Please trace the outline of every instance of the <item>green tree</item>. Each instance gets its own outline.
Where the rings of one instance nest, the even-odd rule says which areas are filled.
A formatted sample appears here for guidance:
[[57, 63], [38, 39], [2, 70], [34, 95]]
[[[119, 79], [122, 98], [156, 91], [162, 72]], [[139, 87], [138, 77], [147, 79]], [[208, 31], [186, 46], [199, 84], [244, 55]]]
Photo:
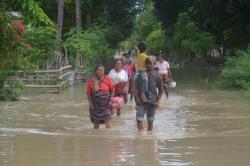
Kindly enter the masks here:
[[246, 48], [250, 40], [250, 30], [249, 28], [250, 24], [248, 20], [250, 19], [249, 10], [250, 12], [250, 1], [246, 0], [242, 0], [238, 1], [234, 0], [229, 1], [227, 0], [213, 0], [209, 1], [203, 0], [194, 0], [193, 5], [194, 9], [193, 11], [195, 19], [203, 29], [212, 33], [216, 36], [216, 45], [222, 46], [226, 49]]
[[146, 6], [144, 6], [144, 10], [135, 17], [134, 22], [134, 26], [133, 31], [130, 37], [125, 41], [121, 44], [121, 46], [127, 49], [129, 49], [133, 47], [138, 41], [145, 41], [149, 42], [150, 47], [149, 48], [152, 53], [156, 53], [158, 49], [162, 47], [165, 38], [165, 34], [161, 33], [163, 32], [162, 28], [161, 23], [158, 22], [156, 17], [153, 13], [153, 4], [148, 2]]
[[30, 23], [33, 25], [42, 25], [53, 26], [53, 23], [49, 18], [44, 12], [42, 8], [40, 7], [38, 3], [33, 0], [3, 0], [3, 2], [0, 2], [3, 5], [10, 11], [10, 10], [19, 11], [21, 12], [23, 16], [23, 20], [25, 24], [29, 24]]
[[169, 29], [168, 28], [176, 23], [179, 13], [187, 11], [187, 10], [191, 5], [192, 0], [153, 0], [154, 4], [154, 11], [156, 15], [163, 25], [165, 29]]
[[174, 50], [186, 54], [190, 54], [190, 53], [194, 55], [206, 56], [208, 50], [213, 48], [214, 44], [214, 38], [212, 34], [207, 32], [202, 31], [198, 26], [190, 17], [187, 13], [180, 13], [177, 21], [175, 25], [174, 26], [174, 34], [173, 41], [175, 45], [175, 46]]

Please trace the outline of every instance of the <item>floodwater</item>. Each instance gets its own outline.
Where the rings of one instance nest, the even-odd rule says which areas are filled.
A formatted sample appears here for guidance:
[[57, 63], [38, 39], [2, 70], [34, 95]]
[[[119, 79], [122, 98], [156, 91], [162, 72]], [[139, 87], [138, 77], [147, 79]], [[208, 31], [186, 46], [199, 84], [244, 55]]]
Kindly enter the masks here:
[[0, 102], [0, 166], [121, 166], [148, 166], [166, 165], [171, 166], [250, 166], [250, 104], [242, 98], [241, 92], [229, 91], [219, 91], [211, 88], [210, 82], [213, 78], [213, 73], [198, 71], [192, 71], [184, 70], [174, 72], [177, 87], [170, 90], [170, 95], [169, 100], [164, 96], [161, 102], [161, 106], [157, 113], [153, 132], [144, 131], [139, 133], [136, 128], [134, 102], [129, 102], [123, 108], [121, 117], [112, 116], [112, 129], [105, 129], [104, 125], [98, 130], [94, 130], [88, 116], [87, 102], [85, 94], [84, 88], [80, 86], [73, 88], [69, 88], [59, 95], [55, 94], [27, 94], [23, 96], [20, 102]]

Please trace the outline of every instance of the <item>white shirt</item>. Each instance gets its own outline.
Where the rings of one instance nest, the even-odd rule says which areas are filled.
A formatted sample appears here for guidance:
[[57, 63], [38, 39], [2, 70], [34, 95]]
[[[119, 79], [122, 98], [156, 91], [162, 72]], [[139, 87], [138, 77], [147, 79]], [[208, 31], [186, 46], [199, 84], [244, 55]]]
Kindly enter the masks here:
[[109, 75], [108, 73], [109, 79], [110, 77], [114, 84], [116, 84], [122, 82], [127, 82], [128, 80], [128, 76], [125, 70], [122, 69], [120, 72], [116, 72], [115, 69], [112, 69], [109, 73]]
[[167, 61], [163, 61], [162, 63], [158, 61], [157, 60], [155, 67], [159, 68], [159, 74], [167, 74], [168, 72], [168, 70], [170, 67], [169, 63]]

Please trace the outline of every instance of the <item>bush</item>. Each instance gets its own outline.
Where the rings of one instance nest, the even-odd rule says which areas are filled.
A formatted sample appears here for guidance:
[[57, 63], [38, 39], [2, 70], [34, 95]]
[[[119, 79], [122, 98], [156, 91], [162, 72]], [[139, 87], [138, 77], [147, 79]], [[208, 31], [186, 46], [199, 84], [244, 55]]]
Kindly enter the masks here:
[[236, 56], [228, 58], [222, 71], [220, 77], [221, 75], [221, 79], [220, 81], [223, 86], [229, 88], [244, 89], [250, 91], [250, 47], [246, 50], [237, 50], [235, 54]]
[[49, 67], [47, 63], [49, 61], [53, 61], [53, 58], [54, 60], [56, 53], [55, 55], [56, 46], [60, 44], [60, 43], [57, 42], [55, 38], [56, 34], [56, 30], [54, 28], [48, 27], [41, 27], [37, 28], [30, 28], [28, 32], [28, 33], [25, 34], [25, 38], [28, 43], [32, 43], [32, 48], [37, 51], [37, 56], [33, 56], [33, 58], [29, 60], [34, 64], [36, 64], [38, 68], [40, 68], [45, 69]]
[[4, 87], [0, 89], [0, 100], [9, 101], [15, 101], [19, 100], [21, 95], [22, 95], [23, 91], [23, 86], [24, 88], [23, 82], [19, 81], [10, 80], [6, 82], [7, 86]]
[[113, 56], [114, 53], [113, 50], [108, 42], [105, 37], [106, 37], [107, 32], [107, 28], [108, 27], [95, 25], [90, 28], [89, 29], [84, 31], [80, 29], [73, 28], [65, 35], [67, 39], [61, 44], [70, 52], [69, 59], [70, 63], [74, 65], [75, 65], [75, 60], [77, 56], [77, 55], [82, 58], [83, 65], [87, 68], [84, 69], [88, 74], [93, 72], [95, 64], [98, 63], [103, 63], [109, 56]]

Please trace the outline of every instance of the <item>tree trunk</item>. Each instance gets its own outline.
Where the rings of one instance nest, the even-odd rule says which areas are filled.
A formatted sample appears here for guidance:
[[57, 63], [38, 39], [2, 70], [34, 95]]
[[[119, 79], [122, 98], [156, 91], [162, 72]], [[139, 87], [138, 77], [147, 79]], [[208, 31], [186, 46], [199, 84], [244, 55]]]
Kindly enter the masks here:
[[64, 17], [64, 0], [58, 0], [58, 8], [57, 23], [57, 35], [56, 37], [59, 42], [62, 38], [63, 21]]
[[78, 70], [79, 70], [81, 65], [80, 58], [80, 54], [78, 50], [77, 51], [77, 52], [75, 64], [75, 68]]
[[89, 3], [89, 9], [86, 13], [86, 19], [85, 17], [86, 21], [85, 20], [86, 24], [86, 29], [88, 29], [90, 27], [91, 23], [91, 12], [93, 9], [92, 5], [93, 6], [92, 1], [91, 0]]
[[90, 27], [91, 23], [91, 15], [89, 11], [86, 16], [86, 28], [88, 29]]
[[[80, 0], [75, 0], [76, 14], [76, 28], [81, 28], [81, 7]], [[75, 65], [75, 69], [78, 70], [80, 69], [80, 55], [79, 50], [77, 50], [76, 59]]]
[[[58, 8], [57, 23], [57, 33], [56, 38], [58, 43], [60, 43], [62, 39], [62, 31], [63, 27], [64, 11], [64, 0], [58, 0]], [[58, 48], [59, 54], [56, 61], [56, 67], [59, 68], [60, 68], [61, 61], [61, 57], [62, 51], [59, 45], [58, 44]]]
[[76, 26], [77, 28], [81, 28], [81, 7], [80, 0], [75, 0], [76, 10]]

